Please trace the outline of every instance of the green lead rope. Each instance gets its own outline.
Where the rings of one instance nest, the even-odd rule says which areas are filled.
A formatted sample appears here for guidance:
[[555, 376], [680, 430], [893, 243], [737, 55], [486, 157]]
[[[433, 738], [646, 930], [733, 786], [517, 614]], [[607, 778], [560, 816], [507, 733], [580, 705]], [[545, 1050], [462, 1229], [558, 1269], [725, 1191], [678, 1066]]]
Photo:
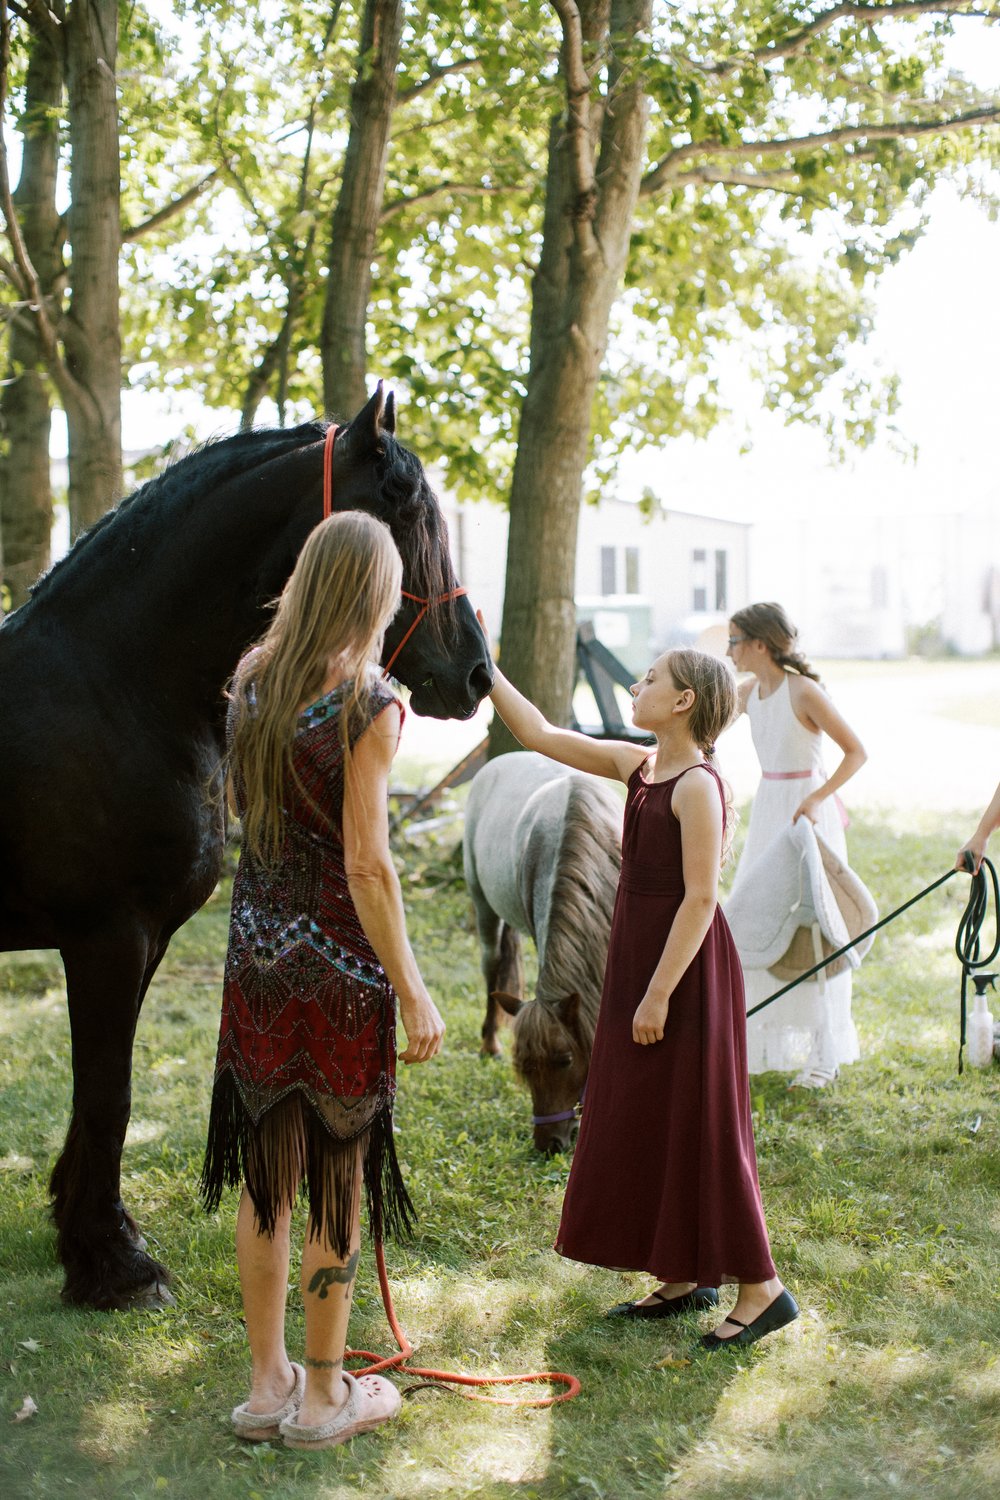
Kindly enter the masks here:
[[[963, 1072], [963, 1053], [966, 1037], [967, 1002], [966, 995], [968, 978], [974, 971], [984, 969], [993, 962], [1000, 950], [1000, 890], [995, 869], [991, 861], [984, 857], [978, 872], [972, 875], [969, 899], [959, 923], [955, 947], [957, 956], [962, 966], [958, 1071]], [[947, 872], [879, 921], [747, 1011], [748, 1019], [849, 952], [860, 942], [880, 930], [959, 872], [953, 868]], [[993, 946], [985, 957], [980, 956], [981, 932], [989, 909], [991, 890], [995, 934]], [[972, 855], [967, 852], [965, 857], [967, 873], [972, 873]], [[987, 870], [991, 884], [987, 884]]]

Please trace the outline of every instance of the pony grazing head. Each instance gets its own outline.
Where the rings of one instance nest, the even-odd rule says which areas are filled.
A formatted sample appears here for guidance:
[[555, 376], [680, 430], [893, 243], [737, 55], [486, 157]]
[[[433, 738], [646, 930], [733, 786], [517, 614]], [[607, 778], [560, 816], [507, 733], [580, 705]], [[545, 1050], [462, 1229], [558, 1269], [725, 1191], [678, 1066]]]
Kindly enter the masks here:
[[579, 995], [575, 992], [555, 1001], [537, 999], [527, 1002], [505, 992], [494, 992], [493, 998], [513, 1020], [512, 1066], [531, 1092], [534, 1145], [543, 1154], [553, 1154], [570, 1149], [577, 1130], [593, 1042], [593, 1023], [587, 1020]]
[[386, 632], [382, 661], [411, 692], [411, 705], [418, 715], [462, 719], [470, 717], [493, 684], [492, 662], [472, 605], [458, 587], [450, 556], [446, 522], [419, 459], [395, 438], [395, 404], [392, 392], [385, 397], [381, 380], [374, 394], [354, 420], [337, 432], [332, 461], [332, 500], [334, 509], [360, 508], [375, 514], [389, 526], [404, 563], [402, 606]]

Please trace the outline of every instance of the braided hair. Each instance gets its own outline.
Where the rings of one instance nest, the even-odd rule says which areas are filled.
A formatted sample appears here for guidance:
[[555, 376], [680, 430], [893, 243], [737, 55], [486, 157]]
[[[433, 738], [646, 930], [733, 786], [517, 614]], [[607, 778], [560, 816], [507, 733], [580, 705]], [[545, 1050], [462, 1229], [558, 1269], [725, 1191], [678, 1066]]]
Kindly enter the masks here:
[[731, 615], [731, 622], [750, 639], [762, 641], [776, 665], [817, 682], [821, 679], [803, 654], [795, 648], [798, 632], [781, 605], [773, 602], [751, 604]]

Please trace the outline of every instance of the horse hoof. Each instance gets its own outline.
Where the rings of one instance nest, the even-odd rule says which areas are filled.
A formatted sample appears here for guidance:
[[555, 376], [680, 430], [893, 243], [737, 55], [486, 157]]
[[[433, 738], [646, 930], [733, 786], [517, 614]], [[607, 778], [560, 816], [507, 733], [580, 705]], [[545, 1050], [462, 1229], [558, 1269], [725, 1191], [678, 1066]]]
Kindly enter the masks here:
[[480, 1050], [480, 1056], [486, 1060], [491, 1061], [501, 1061], [503, 1056], [502, 1050], [498, 1045], [494, 1048], [490, 1048], [484, 1044]]
[[164, 1282], [160, 1280], [153, 1280], [144, 1287], [139, 1289], [124, 1302], [122, 1306], [132, 1309], [159, 1309], [176, 1306], [176, 1300]]

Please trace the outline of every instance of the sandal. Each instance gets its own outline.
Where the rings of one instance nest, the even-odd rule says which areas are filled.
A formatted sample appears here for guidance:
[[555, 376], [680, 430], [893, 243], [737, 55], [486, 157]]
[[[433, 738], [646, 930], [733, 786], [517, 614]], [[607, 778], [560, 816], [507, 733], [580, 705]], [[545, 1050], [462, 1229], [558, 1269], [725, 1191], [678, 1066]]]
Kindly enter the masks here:
[[295, 1449], [323, 1449], [341, 1444], [394, 1418], [401, 1408], [402, 1399], [396, 1387], [388, 1380], [376, 1375], [353, 1376], [345, 1371], [342, 1378], [348, 1387], [348, 1399], [328, 1422], [315, 1426], [300, 1425], [291, 1416], [280, 1423], [280, 1432], [286, 1446]]
[[638, 1319], [658, 1319], [674, 1317], [689, 1311], [710, 1308], [718, 1305], [718, 1291], [711, 1287], [697, 1287], [690, 1292], [670, 1298], [665, 1297], [660, 1291], [654, 1291], [651, 1295], [659, 1300], [655, 1303], [645, 1305], [638, 1301], [623, 1302], [608, 1310], [606, 1317], [624, 1317]]
[[839, 1078], [839, 1068], [835, 1066], [831, 1068], [827, 1068], [816, 1066], [807, 1066], [794, 1077], [788, 1085], [788, 1089], [801, 1088], [816, 1090], [822, 1089]]
[[730, 1315], [724, 1320], [737, 1326], [741, 1331], [730, 1338], [719, 1337], [714, 1331], [701, 1336], [700, 1343], [703, 1348], [711, 1350], [733, 1346], [745, 1347], [754, 1343], [768, 1334], [788, 1325], [800, 1315], [798, 1305], [787, 1289], [783, 1289], [765, 1310], [749, 1324]]
[[237, 1436], [249, 1442], [264, 1442], [279, 1436], [280, 1424], [297, 1413], [303, 1399], [305, 1384], [305, 1369], [292, 1361], [291, 1366], [294, 1377], [293, 1389], [283, 1406], [275, 1412], [269, 1413], [249, 1412], [247, 1402], [235, 1407], [231, 1415], [232, 1425]]

